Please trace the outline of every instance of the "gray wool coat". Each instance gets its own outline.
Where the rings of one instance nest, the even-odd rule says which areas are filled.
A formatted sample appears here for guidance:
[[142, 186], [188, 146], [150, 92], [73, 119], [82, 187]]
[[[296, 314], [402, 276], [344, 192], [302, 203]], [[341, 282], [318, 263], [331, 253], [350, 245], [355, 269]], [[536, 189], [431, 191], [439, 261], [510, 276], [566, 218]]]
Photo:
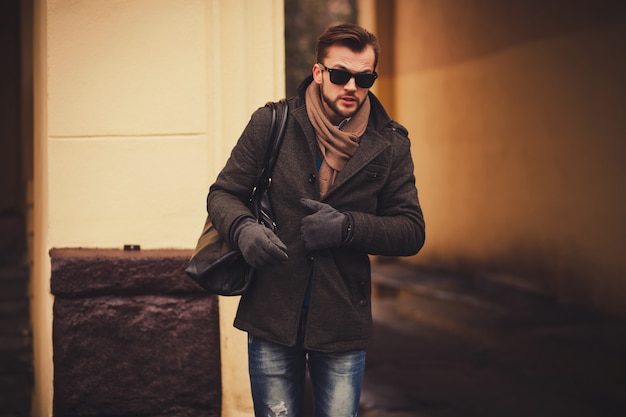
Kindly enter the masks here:
[[[287, 245], [289, 258], [286, 263], [258, 270], [248, 292], [241, 298], [234, 324], [238, 328], [258, 337], [289, 346], [296, 345], [307, 285], [311, 279], [311, 295], [303, 343], [306, 349], [325, 352], [336, 352], [367, 348], [372, 335], [370, 254], [401, 256], [413, 255], [422, 248], [425, 238], [425, 225], [415, 185], [414, 168], [406, 128], [391, 120], [376, 97], [370, 92], [371, 112], [367, 129], [361, 138], [359, 148], [321, 201], [343, 212], [349, 212], [353, 219], [353, 239], [346, 247], [307, 253], [300, 235], [301, 218], [311, 213], [299, 202], [301, 198], [320, 199], [317, 177], [317, 153], [315, 132], [308, 118], [304, 103], [304, 91], [313, 78], [309, 77], [300, 86], [298, 96], [289, 99], [289, 115], [284, 139], [272, 177], [270, 196], [278, 228], [277, 235]], [[245, 204], [263, 163], [262, 159], [269, 140], [270, 108], [264, 107], [254, 112], [225, 166], [208, 192], [207, 209], [218, 233], [231, 241], [230, 228], [240, 216], [251, 215]]]

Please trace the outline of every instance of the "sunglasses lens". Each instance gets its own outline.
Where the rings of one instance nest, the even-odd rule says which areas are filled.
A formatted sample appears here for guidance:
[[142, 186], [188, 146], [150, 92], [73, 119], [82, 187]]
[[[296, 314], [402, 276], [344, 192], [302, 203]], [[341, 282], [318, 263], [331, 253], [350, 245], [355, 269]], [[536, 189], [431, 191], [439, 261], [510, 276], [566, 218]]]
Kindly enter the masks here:
[[368, 88], [372, 86], [376, 78], [376, 74], [358, 74], [356, 75], [355, 76], [355, 81], [358, 86], [362, 88]]
[[342, 85], [346, 84], [350, 79], [352, 75], [348, 72], [336, 69], [332, 69], [332, 70], [333, 71], [329, 70], [330, 75], [330, 79], [333, 84]]
[[349, 72], [337, 69], [328, 69], [330, 76], [330, 80], [333, 84], [340, 85], [345, 85], [353, 76], [357, 85], [361, 88], [368, 88], [372, 86], [374, 82], [377, 77], [376, 73], [370, 74], [353, 74]]

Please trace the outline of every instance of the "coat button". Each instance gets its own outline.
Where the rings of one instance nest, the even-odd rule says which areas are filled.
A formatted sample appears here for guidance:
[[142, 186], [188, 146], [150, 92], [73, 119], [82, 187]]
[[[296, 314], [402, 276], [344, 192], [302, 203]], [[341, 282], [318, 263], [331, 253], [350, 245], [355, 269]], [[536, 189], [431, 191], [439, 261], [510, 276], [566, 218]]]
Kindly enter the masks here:
[[314, 261], [315, 257], [313, 256], [315, 255], [309, 254], [308, 253], [307, 258], [310, 261]]
[[308, 177], [308, 182], [310, 183], [314, 183], [316, 180], [316, 174], [310, 174], [309, 179]]

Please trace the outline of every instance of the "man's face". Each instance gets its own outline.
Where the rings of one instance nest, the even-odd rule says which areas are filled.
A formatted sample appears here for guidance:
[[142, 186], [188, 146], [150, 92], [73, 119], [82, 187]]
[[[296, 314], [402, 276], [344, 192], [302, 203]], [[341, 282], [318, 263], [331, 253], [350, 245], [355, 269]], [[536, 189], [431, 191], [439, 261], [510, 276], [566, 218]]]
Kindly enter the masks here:
[[[354, 78], [350, 78], [346, 84], [342, 85], [333, 84], [330, 80], [330, 74], [316, 63], [313, 68], [314, 81], [320, 86], [323, 107], [330, 121], [335, 124], [339, 124], [344, 119], [352, 116], [359, 110], [367, 96], [369, 88], [362, 88], [356, 85]], [[354, 52], [346, 46], [334, 45], [328, 48], [327, 55], [321, 63], [327, 68], [344, 70], [354, 74], [361, 73], [372, 73], [374, 69], [375, 54], [372, 46], [367, 46], [362, 52]]]

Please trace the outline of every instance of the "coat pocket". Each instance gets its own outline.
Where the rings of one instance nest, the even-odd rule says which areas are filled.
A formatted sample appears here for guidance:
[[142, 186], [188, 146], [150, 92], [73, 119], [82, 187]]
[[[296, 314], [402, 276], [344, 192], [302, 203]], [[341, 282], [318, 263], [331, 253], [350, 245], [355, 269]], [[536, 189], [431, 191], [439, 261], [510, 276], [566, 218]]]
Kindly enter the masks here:
[[384, 180], [387, 176], [387, 167], [382, 165], [370, 164], [364, 170], [365, 177], [369, 181], [380, 181]]
[[335, 262], [343, 280], [349, 292], [352, 303], [356, 306], [364, 306], [368, 305], [371, 297], [371, 271], [369, 257], [364, 252], [349, 250], [340, 250], [335, 253]]

